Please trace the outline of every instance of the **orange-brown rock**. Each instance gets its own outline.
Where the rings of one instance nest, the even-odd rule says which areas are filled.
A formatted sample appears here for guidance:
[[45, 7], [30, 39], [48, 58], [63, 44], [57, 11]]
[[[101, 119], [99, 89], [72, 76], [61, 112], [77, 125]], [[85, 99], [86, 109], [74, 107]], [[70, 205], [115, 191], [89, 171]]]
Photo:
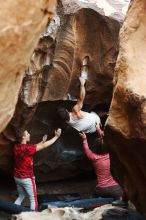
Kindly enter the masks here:
[[18, 97], [19, 92], [24, 74], [24, 71], [28, 65], [31, 56], [35, 46], [36, 46], [38, 39], [44, 28], [47, 22], [52, 16], [54, 12], [55, 8], [55, 0], [42, 0], [34, 1], [36, 0], [25, 1], [21, 0], [15, 1], [7, 0], [9, 1], [1, 1], [0, 24], [0, 56], [1, 54], [0, 64], [1, 68], [0, 73], [0, 126], [0, 132], [4, 129], [12, 117], [13, 116]]
[[[33, 143], [39, 141], [44, 133], [49, 133], [50, 136], [54, 127], [53, 123], [55, 119], [55, 115], [56, 109], [59, 104], [46, 102], [41, 103], [41, 101], [52, 101], [62, 99], [68, 93], [76, 97], [78, 96], [79, 88], [78, 78], [80, 74], [81, 62], [85, 55], [89, 55], [90, 59], [90, 63], [89, 78], [86, 86], [87, 92], [86, 103], [89, 104], [92, 110], [97, 104], [109, 104], [112, 96], [112, 83], [114, 67], [118, 50], [118, 42], [119, 22], [104, 16], [89, 8], [79, 10], [72, 14], [64, 14], [63, 9], [59, 8], [60, 24], [57, 17], [54, 21], [55, 28], [51, 23], [39, 41], [38, 45], [34, 51], [29, 68], [26, 73], [21, 90], [21, 100], [19, 100], [14, 116], [6, 130], [4, 132], [3, 142], [8, 146], [10, 141], [14, 139], [13, 131], [17, 128], [27, 128], [31, 131]], [[70, 134], [61, 138], [59, 142], [54, 145], [50, 150], [46, 150], [47, 154], [41, 151], [36, 157], [35, 162], [35, 171], [38, 181], [55, 180], [77, 175], [89, 170], [89, 166], [85, 167], [83, 166], [85, 158], [82, 156], [81, 143], [77, 134]], [[6, 163], [2, 156], [1, 159], [1, 171], [5, 167], [7, 170], [8, 163], [10, 167], [11, 161]], [[80, 170], [77, 168], [80, 162]], [[66, 166], [63, 164], [70, 164], [70, 166]], [[4, 154], [2, 150], [0, 154]]]
[[146, 181], [146, 174], [145, 170], [146, 166], [146, 88], [145, 84], [146, 78], [146, 59], [145, 61], [146, 53], [146, 0], [133, 0], [125, 21], [120, 32], [120, 50], [116, 66], [114, 82], [115, 80], [115, 87], [111, 105], [110, 112], [106, 126], [106, 135], [107, 141], [110, 147], [112, 162], [112, 169], [113, 173], [116, 178], [124, 188], [129, 198], [140, 212], [146, 214], [146, 189], [145, 185]]
[[[19, 99], [14, 116], [8, 126], [3, 133], [5, 141], [5, 145], [9, 146], [9, 142], [14, 139], [14, 132], [16, 128], [22, 129], [27, 128], [31, 132], [32, 142], [37, 143], [45, 133], [48, 133], [50, 138], [55, 127], [55, 116], [57, 107], [62, 104], [62, 100], [69, 92], [71, 99], [77, 98], [79, 93], [79, 82], [78, 78], [81, 70], [81, 63], [84, 56], [88, 55], [90, 59], [89, 76], [86, 85], [86, 89], [87, 93], [85, 103], [89, 105], [90, 110], [96, 109], [98, 113], [104, 111], [105, 106], [109, 106], [112, 95], [113, 82], [112, 84], [114, 68], [116, 61], [118, 50], [118, 35], [120, 26], [119, 22], [111, 18], [106, 17], [98, 12], [90, 8], [90, 4], [87, 8], [81, 8], [77, 11], [72, 8], [73, 11], [68, 14], [62, 4], [59, 3], [57, 14], [46, 28], [45, 33], [42, 34], [38, 44], [31, 58], [29, 68], [26, 69]], [[35, 156], [35, 169], [36, 177], [38, 181], [56, 180], [70, 177], [87, 172], [91, 169], [89, 166], [84, 167], [85, 162], [85, 158], [82, 151], [81, 144], [78, 134], [70, 133], [72, 134], [63, 134], [58, 142], [55, 143], [53, 147], [39, 153]], [[1, 164], [6, 163], [2, 158]], [[7, 170], [8, 163], [4, 166]], [[100, 105], [104, 108], [99, 109]], [[4, 164], [0, 169], [3, 170]], [[8, 166], [11, 166], [11, 160]], [[0, 152], [1, 156], [4, 153]], [[108, 109], [105, 110], [107, 114]]]
[[92, 109], [99, 104], [109, 104], [112, 96], [112, 86], [113, 72], [118, 51], [118, 36], [120, 25], [117, 21], [105, 17], [90, 8], [81, 9], [73, 14], [62, 15], [60, 18], [61, 25], [58, 29], [55, 40], [50, 36], [41, 38], [32, 58], [32, 62], [27, 72], [21, 94], [22, 100], [29, 106], [33, 106], [41, 101], [52, 101], [62, 99], [68, 92], [72, 96], [77, 98], [79, 93], [79, 82], [78, 77], [80, 76], [82, 60], [87, 54], [90, 58], [89, 77], [86, 86], [87, 93], [85, 103], [90, 105]]
[[109, 204], [99, 207], [95, 208], [91, 211], [86, 212], [84, 213], [76, 208], [74, 207], [67, 207], [61, 208], [50, 206], [46, 209], [41, 212], [23, 212], [19, 214], [15, 215], [12, 216], [12, 220], [34, 220], [32, 219], [38, 220], [42, 220], [46, 219], [53, 220], [66, 220], [71, 219], [86, 220], [90, 220], [113, 219], [118, 219], [119, 217], [120, 216], [123, 220], [127, 218], [128, 219], [141, 220], [145, 220], [145, 218], [134, 210], [130, 210], [116, 208]]
[[[79, 88], [79, 82], [78, 78], [80, 74], [82, 60], [84, 56], [89, 55], [90, 61], [89, 77], [86, 86], [87, 94], [85, 102], [92, 109], [97, 105], [109, 105], [112, 94], [112, 86], [113, 72], [118, 50], [118, 35], [120, 24], [114, 20], [103, 16], [89, 8], [81, 9], [73, 14], [64, 14], [60, 8], [60, 18], [54, 18], [54, 26], [50, 25], [46, 30], [44, 34], [41, 38], [38, 45], [34, 51], [29, 68], [26, 73], [21, 90], [21, 98], [18, 103], [13, 119], [3, 134], [6, 139], [10, 140], [14, 139], [13, 131], [17, 128], [27, 128], [31, 131], [32, 137], [32, 142], [37, 143], [46, 132], [51, 135], [54, 128], [55, 114], [57, 108], [61, 101], [51, 103], [50, 101], [59, 100], [63, 99], [65, 94], [70, 93], [71, 97], [78, 98]], [[78, 134], [71, 133], [63, 135], [57, 143], [51, 148], [43, 152], [38, 153], [35, 158], [35, 169], [36, 177], [38, 181], [56, 180], [70, 177], [87, 172], [91, 169], [89, 165], [85, 167], [85, 158], [82, 151], [81, 144]], [[1, 164], [5, 163], [2, 158]], [[51, 33], [54, 29], [55, 34]], [[81, 168], [78, 169], [79, 163]], [[3, 165], [0, 169], [3, 170]]]

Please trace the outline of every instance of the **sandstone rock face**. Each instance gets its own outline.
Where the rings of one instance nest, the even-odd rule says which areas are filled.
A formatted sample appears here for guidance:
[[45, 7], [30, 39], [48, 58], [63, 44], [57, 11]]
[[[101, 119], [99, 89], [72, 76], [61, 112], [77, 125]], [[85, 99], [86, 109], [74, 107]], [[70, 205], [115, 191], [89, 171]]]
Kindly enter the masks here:
[[118, 21], [122, 22], [125, 17], [125, 15], [127, 11], [130, 0], [118, 0], [120, 1], [112, 0], [101, 0], [103, 1], [97, 0], [74, 0], [69, 3], [68, 0], [62, 0], [62, 1], [65, 11], [66, 14], [71, 14], [69, 13], [75, 12], [81, 9], [82, 8], [90, 8], [96, 11], [102, 15], [105, 16], [112, 18]]
[[[112, 86], [113, 72], [118, 51], [118, 34], [120, 26], [118, 22], [102, 16], [96, 12], [90, 9], [82, 9], [73, 14], [63, 16], [60, 21], [61, 25], [58, 29], [55, 40], [49, 36], [42, 39], [41, 38], [38, 46], [34, 52], [31, 65], [27, 71], [22, 90], [21, 96], [23, 101], [30, 107], [35, 105], [41, 101], [52, 101], [62, 99], [68, 93], [73, 97], [77, 98], [79, 93], [79, 82], [78, 78], [80, 75], [81, 67], [81, 63], [84, 56], [89, 55], [90, 61], [89, 78], [86, 85], [87, 96], [85, 102], [87, 104], [92, 108], [99, 104], [109, 104], [112, 96]], [[99, 60], [103, 60], [100, 63]]]
[[29, 1], [23, 1], [21, 0], [17, 1], [13, 1], [10, 0], [6, 1], [1, 1], [0, 24], [0, 51], [1, 57], [0, 64], [1, 68], [0, 73], [0, 107], [1, 105], [0, 114], [0, 132], [4, 129], [12, 117], [13, 116], [18, 97], [19, 92], [24, 74], [24, 70], [28, 65], [30, 58], [38, 40], [38, 38], [42, 32], [44, 27], [54, 12], [55, 8], [55, 0], [47, 0], [49, 1], [41, 0], [37, 1], [33, 0]]
[[112, 219], [116, 219], [120, 218], [124, 220], [125, 219], [143, 220], [146, 218], [133, 210], [128, 210], [120, 208], [116, 208], [110, 205], [103, 205], [105, 206], [98, 207], [91, 211], [83, 213], [78, 208], [72, 207], [67, 207], [61, 208], [50, 206], [48, 208], [41, 212], [23, 212], [17, 215], [13, 215], [12, 218], [12, 220], [34, 220], [32, 219], [41, 220], [67, 220], [71, 219], [84, 220], [98, 220], [105, 219], [109, 220]]
[[[54, 18], [54, 27], [49, 31], [51, 34], [44, 33], [44, 37], [41, 38], [37, 47], [31, 59], [31, 64], [26, 72], [26, 76], [24, 80], [21, 96], [25, 103], [29, 106], [33, 106], [41, 101], [52, 101], [62, 99], [68, 93], [70, 93], [72, 99], [77, 97], [79, 92], [79, 83], [78, 79], [81, 69], [81, 63], [84, 56], [88, 55], [90, 59], [89, 79], [86, 86], [87, 94], [85, 102], [91, 106], [92, 108], [99, 104], [110, 103], [112, 92], [112, 86], [113, 72], [118, 51], [118, 36], [120, 25], [117, 21], [101, 15], [98, 5], [94, 3], [90, 4], [86, 2], [85, 3], [78, 1], [72, 1], [71, 6], [67, 4], [67, 1], [63, 1], [59, 5], [60, 14]], [[94, 6], [95, 10], [90, 9]], [[50, 28], [49, 25], [46, 30]], [[103, 60], [100, 63], [99, 60]]]
[[145, 12], [146, 8], [146, 1], [133, 0], [126, 19], [120, 32], [120, 50], [116, 66], [115, 77], [115, 87], [111, 105], [110, 112], [106, 126], [106, 135], [107, 141], [110, 147], [112, 162], [113, 163], [112, 170], [114, 175], [124, 188], [129, 198], [135, 205], [139, 211], [146, 214], [146, 190], [145, 186], [146, 178], [145, 170], [146, 164], [146, 148], [145, 150], [146, 142], [146, 88], [145, 84], [146, 76], [146, 63], [145, 59], [146, 55], [146, 16]]
[[[61, 105], [65, 105], [71, 107], [78, 96], [79, 92], [79, 82], [78, 78], [80, 75], [82, 60], [87, 54], [90, 58], [89, 76], [85, 87], [87, 92], [85, 102], [89, 110], [95, 110], [99, 113], [108, 112], [108, 107], [111, 101], [113, 84], [112, 84], [114, 68], [118, 52], [118, 35], [120, 26], [120, 22], [105, 16], [97, 10], [92, 9], [94, 4], [91, 5], [86, 3], [78, 4], [79, 8], [72, 7], [72, 11], [67, 11], [67, 0], [64, 5], [65, 1], [59, 2], [57, 13], [42, 35], [35, 49], [31, 58], [29, 67], [26, 69], [20, 93], [20, 97], [16, 109], [14, 116], [2, 135], [2, 143], [9, 152], [9, 160], [4, 160], [4, 151], [0, 152], [1, 159], [0, 164], [0, 169], [6, 172], [10, 172], [7, 167], [12, 167], [10, 146], [14, 138], [14, 132], [16, 128], [22, 129], [27, 128], [31, 133], [33, 143], [37, 143], [46, 132], [51, 138], [56, 124], [55, 117], [56, 109]], [[59, 141], [55, 143], [53, 147], [39, 153], [35, 156], [35, 170], [37, 181], [57, 180], [70, 177], [87, 172], [92, 169], [88, 164], [85, 168], [84, 164], [87, 164], [87, 159], [83, 155], [80, 138], [76, 132], [71, 131], [71, 133], [62, 135]], [[69, 98], [71, 100], [61, 101]], [[99, 8], [96, 5], [95, 9]]]
[[[22, 212], [21, 214], [15, 215], [12, 216], [12, 220], [16, 219], [17, 220], [33, 220], [34, 218], [37, 220], [54, 220], [52, 219], [59, 220], [66, 220], [73, 219], [82, 220], [86, 220], [90, 219], [91, 220], [95, 220], [93, 219], [99, 220], [102, 218], [102, 214], [104, 214], [105, 217], [108, 216], [108, 212], [112, 211], [115, 208], [110, 205], [106, 205], [101, 207], [96, 208], [92, 211], [85, 213], [80, 212], [79, 208], [71, 207], [67, 207], [61, 208], [50, 206], [46, 209], [41, 212]], [[122, 211], [123, 213], [120, 214], [124, 214], [123, 209]], [[117, 212], [119, 211], [117, 210], [116, 210]], [[135, 219], [137, 219], [136, 217]]]

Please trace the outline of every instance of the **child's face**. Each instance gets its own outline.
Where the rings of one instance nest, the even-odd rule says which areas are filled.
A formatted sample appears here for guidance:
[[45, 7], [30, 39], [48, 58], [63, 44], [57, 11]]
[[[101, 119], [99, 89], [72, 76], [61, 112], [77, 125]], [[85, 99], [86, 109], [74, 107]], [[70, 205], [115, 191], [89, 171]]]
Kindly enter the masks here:
[[23, 134], [23, 139], [24, 137], [27, 142], [30, 141], [30, 135], [28, 131], [26, 129]]

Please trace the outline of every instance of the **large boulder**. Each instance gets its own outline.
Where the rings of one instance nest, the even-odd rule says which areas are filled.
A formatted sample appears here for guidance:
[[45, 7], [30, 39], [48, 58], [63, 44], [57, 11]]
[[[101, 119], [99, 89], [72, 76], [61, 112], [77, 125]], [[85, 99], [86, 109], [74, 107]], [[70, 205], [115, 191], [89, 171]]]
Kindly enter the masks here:
[[124, 23], [120, 32], [120, 49], [116, 66], [114, 81], [115, 81], [115, 85], [114, 92], [111, 104], [110, 113], [106, 124], [106, 128], [105, 132], [107, 141], [110, 148], [112, 163], [112, 172], [117, 180], [123, 187], [129, 198], [135, 205], [139, 211], [146, 214], [146, 189], [145, 185], [146, 179], [146, 173], [145, 171], [146, 165], [146, 92], [145, 79], [146, 81], [146, 59], [145, 61], [146, 53], [146, 4], [145, 0], [133, 0]]
[[0, 110], [0, 132], [4, 129], [12, 117], [14, 113], [15, 107], [18, 99], [18, 95], [21, 87], [22, 80], [24, 76], [24, 71], [28, 65], [30, 58], [35, 47], [38, 41], [38, 39], [44, 28], [47, 22], [51, 18], [54, 13], [55, 7], [55, 0], [46, 0], [48, 1], [40, 0], [37, 1], [33, 0], [27, 1], [19, 0], [9, 1], [1, 1], [0, 24], [0, 56], [1, 54], [0, 64], [1, 68], [0, 73]]
[[[114, 68], [118, 51], [118, 36], [120, 25], [119, 21], [105, 16], [99, 13], [99, 8], [95, 4], [81, 4], [79, 0], [77, 8], [74, 0], [74, 7], [68, 7], [66, 0], [59, 4], [58, 15], [55, 16], [50, 25], [46, 28], [46, 32], [42, 36], [37, 46], [31, 59], [31, 63], [26, 72], [26, 76], [24, 79], [24, 84], [22, 88], [21, 99], [29, 106], [33, 106], [42, 101], [51, 101], [63, 99], [66, 94], [70, 93], [72, 100], [74, 96], [77, 99], [79, 92], [79, 82], [78, 78], [80, 75], [82, 59], [87, 55], [90, 57], [89, 77], [86, 86], [87, 94], [85, 102], [87, 104], [92, 108], [99, 104], [109, 104], [112, 96], [112, 83]], [[96, 10], [91, 9], [94, 5]]]
[[123, 22], [123, 20], [127, 11], [130, 0], [118, 0], [120, 1], [112, 0], [102, 0], [104, 1], [96, 0], [74, 0], [70, 2], [67, 0], [62, 0], [62, 5], [63, 3], [65, 13], [67, 14], [74, 13], [82, 8], [90, 8], [96, 11], [102, 15], [107, 17], [112, 18], [120, 22]]
[[103, 205], [103, 206], [95, 208], [94, 210], [86, 212], [83, 213], [83, 212], [79, 210], [80, 208], [71, 207], [67, 207], [61, 208], [50, 206], [46, 209], [41, 212], [23, 212], [17, 215], [13, 215], [12, 218], [12, 220], [34, 220], [32, 219], [41, 220], [67, 220], [71, 219], [84, 220], [95, 220], [116, 219], [120, 219], [124, 220], [128, 219], [141, 220], [145, 220], [145, 217], [133, 210], [128, 210], [120, 208], [116, 208], [110, 205]]
[[[34, 143], [38, 142], [42, 138], [43, 134], [48, 133], [49, 137], [53, 135], [56, 110], [61, 104], [71, 107], [78, 96], [79, 92], [79, 82], [78, 78], [80, 75], [82, 60], [87, 54], [90, 58], [89, 76], [86, 85], [86, 95], [85, 104], [89, 110], [94, 110], [105, 117], [107, 113], [111, 101], [113, 85], [112, 81], [113, 79], [114, 68], [118, 52], [118, 37], [120, 25], [120, 21], [102, 12], [96, 3], [85, 3], [78, 1], [78, 7], [76, 7], [77, 1], [72, 1], [74, 7], [68, 7], [67, 1], [58, 2], [57, 12], [51, 23], [47, 25], [45, 32], [43, 32], [31, 58], [29, 67], [26, 69], [20, 94], [15, 113], [11, 121], [8, 126], [1, 135], [0, 144], [2, 150], [0, 152], [1, 159], [0, 164], [0, 169], [6, 172], [10, 172], [12, 165], [12, 157], [11, 146], [14, 139], [14, 131], [17, 129], [23, 129], [27, 128], [31, 133], [32, 141]], [[89, 171], [91, 168], [87, 163], [83, 154], [81, 145], [81, 141], [78, 134], [74, 131], [63, 134], [59, 140], [54, 146], [37, 154], [35, 158], [35, 171], [38, 181], [57, 180], [71, 177]], [[61, 101], [69, 97], [70, 101]]]

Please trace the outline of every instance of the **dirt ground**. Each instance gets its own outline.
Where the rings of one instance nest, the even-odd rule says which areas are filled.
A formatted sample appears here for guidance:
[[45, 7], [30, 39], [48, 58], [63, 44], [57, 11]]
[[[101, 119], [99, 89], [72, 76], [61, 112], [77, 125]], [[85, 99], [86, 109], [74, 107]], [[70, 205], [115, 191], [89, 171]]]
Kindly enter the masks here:
[[[82, 178], [84, 177], [80, 178], [73, 179], [55, 182], [52, 182], [40, 184], [37, 183], [37, 188], [38, 194], [46, 194], [44, 193], [53, 194], [74, 193], [78, 193], [83, 197], [87, 197], [91, 196], [94, 192], [95, 184], [96, 180], [90, 177]], [[101, 219], [105, 219], [109, 220], [114, 219], [127, 220], [131, 220], [136, 219], [134, 220], [146, 219], [142, 217], [144, 216], [139, 216], [139, 215], [133, 208], [127, 209], [129, 210], [124, 209], [120, 209], [112, 207], [112, 210], [110, 211], [111, 207], [109, 204], [106, 208], [106, 205], [105, 207], [97, 208], [97, 212], [93, 211], [98, 215], [94, 218], [90, 218], [93, 219], [97, 219], [97, 220]], [[10, 201], [15, 201], [15, 200], [17, 196], [17, 192], [15, 184], [13, 180], [11, 179], [4, 178], [3, 176], [0, 176], [0, 199], [4, 199]], [[10, 219], [10, 215], [0, 211], [0, 220], [6, 220]], [[101, 218], [101, 214], [104, 213], [104, 209], [107, 209], [104, 218]], [[25, 201], [24, 205], [28, 205], [28, 200]], [[99, 219], [99, 215], [100, 213], [100, 217]]]
[[[83, 197], [87, 197], [93, 194], [94, 193], [95, 183], [95, 179], [90, 177], [78, 177], [80, 178], [75, 178], [73, 179], [55, 182], [41, 183], [37, 183], [37, 194], [46, 194], [44, 193], [53, 194], [74, 193], [78, 193]], [[7, 179], [3, 177], [0, 176], [0, 199], [4, 199], [6, 200], [13, 201], [15, 200], [17, 196], [17, 192], [15, 184], [13, 180], [14, 179]]]
[[[78, 178], [69, 180], [60, 181], [56, 182], [52, 182], [39, 184], [37, 182], [37, 193], [40, 194], [46, 194], [44, 193], [51, 194], [55, 194], [74, 193], [78, 193], [83, 197], [90, 196], [94, 192], [95, 184], [95, 179], [87, 177], [85, 178], [86, 177], [82, 178]], [[15, 184], [13, 180], [14, 179], [10, 179], [3, 176], [0, 176], [0, 199], [4, 199], [5, 200], [14, 202], [17, 196], [17, 192]], [[0, 212], [0, 220], [6, 220], [10, 219], [10, 215], [7, 214], [1, 211]], [[29, 202], [27, 198], [23, 204], [24, 205], [29, 205]]]

